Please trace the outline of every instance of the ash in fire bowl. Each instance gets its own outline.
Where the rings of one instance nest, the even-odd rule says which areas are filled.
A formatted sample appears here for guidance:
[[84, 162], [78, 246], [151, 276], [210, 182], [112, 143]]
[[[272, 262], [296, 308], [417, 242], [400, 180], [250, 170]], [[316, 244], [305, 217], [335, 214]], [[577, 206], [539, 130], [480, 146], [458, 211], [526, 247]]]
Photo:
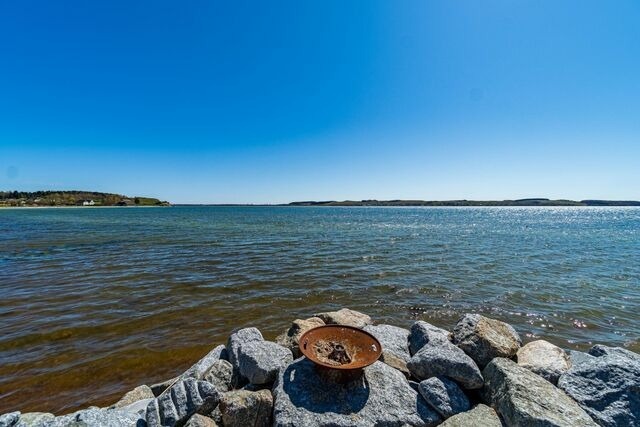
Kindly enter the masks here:
[[351, 363], [356, 352], [349, 346], [340, 342], [323, 340], [319, 340], [314, 343], [313, 350], [318, 360], [326, 364], [334, 366], [339, 366], [349, 364]]
[[359, 370], [375, 362], [379, 357], [382, 351], [379, 341], [372, 335], [367, 332], [357, 328], [341, 325], [325, 325], [308, 330], [300, 339], [300, 351], [308, 358], [319, 366], [337, 370]]

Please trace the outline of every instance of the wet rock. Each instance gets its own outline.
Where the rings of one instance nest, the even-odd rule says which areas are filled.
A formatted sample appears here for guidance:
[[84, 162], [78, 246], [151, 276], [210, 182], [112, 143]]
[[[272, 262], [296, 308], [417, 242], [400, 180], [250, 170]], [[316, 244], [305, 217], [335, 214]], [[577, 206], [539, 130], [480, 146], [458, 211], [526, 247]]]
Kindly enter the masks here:
[[602, 426], [640, 425], [640, 355], [622, 348], [610, 347], [596, 345], [588, 353], [571, 352], [571, 358], [573, 363], [570, 369], [559, 378], [558, 386], [570, 396], [597, 422]]
[[292, 354], [290, 350], [272, 342], [266, 341], [252, 341], [243, 344], [239, 349], [238, 354], [238, 368], [241, 376], [248, 379], [251, 384], [266, 384], [274, 382], [280, 369], [283, 368], [293, 361]]
[[184, 427], [217, 427], [217, 423], [211, 418], [198, 414], [194, 414], [187, 422]]
[[317, 317], [310, 317], [312, 318], [301, 320], [303, 319], [297, 319], [293, 321], [291, 327], [281, 335], [277, 337], [275, 342], [291, 350], [296, 359], [302, 355], [299, 348], [299, 338], [307, 331], [316, 327], [325, 325], [325, 322], [321, 319]]
[[116, 408], [127, 406], [143, 399], [156, 398], [151, 388], [145, 385], [141, 385], [132, 390], [128, 392], [116, 403], [111, 407]]
[[272, 412], [273, 408], [273, 398], [270, 390], [262, 390], [255, 392], [244, 390], [238, 390], [224, 394], [219, 405], [224, 427], [266, 427], [271, 425]]
[[424, 346], [428, 343], [436, 344], [451, 341], [451, 334], [450, 332], [432, 325], [424, 321], [417, 321], [412, 325], [408, 339], [408, 345], [411, 356], [416, 353]]
[[214, 385], [217, 390], [221, 392], [226, 392], [230, 390], [232, 386], [233, 367], [232, 367], [231, 363], [225, 360], [216, 360], [204, 375], [202, 379]]
[[178, 382], [160, 396], [152, 401], [147, 407], [146, 412], [146, 420], [149, 427], [183, 425], [194, 413], [205, 414], [210, 413], [218, 404], [222, 394], [211, 384], [205, 381], [199, 381], [192, 378], [187, 378]]
[[440, 425], [442, 427], [502, 427], [502, 423], [499, 417], [493, 409], [483, 404], [479, 404], [471, 410], [453, 416]]
[[55, 419], [55, 415], [50, 413], [38, 412], [22, 413], [17, 424], [14, 425], [17, 427], [45, 427]]
[[218, 345], [200, 360], [181, 375], [178, 378], [183, 379], [190, 377], [198, 380], [202, 380], [206, 372], [211, 368], [213, 364], [219, 360], [227, 360], [229, 357], [225, 345]]
[[543, 426], [593, 426], [597, 425], [579, 405], [562, 391], [546, 380], [508, 359], [502, 358], [494, 358], [483, 371], [485, 386], [482, 391], [485, 401], [490, 403], [504, 419], [507, 425], [520, 426], [538, 425]]
[[477, 389], [483, 387], [483, 378], [478, 367], [472, 359], [460, 349], [451, 343], [447, 342], [439, 342], [435, 344], [428, 344], [422, 347], [410, 360], [406, 365], [413, 376], [420, 380], [438, 376], [445, 376], [455, 381], [466, 389]]
[[363, 328], [367, 325], [373, 324], [371, 317], [363, 313], [345, 308], [336, 311], [316, 314], [314, 317], [318, 317], [328, 325], [333, 324], [350, 326], [359, 328]]
[[14, 412], [8, 413], [1, 415], [0, 416], [0, 427], [12, 427], [18, 422], [21, 413], [18, 411]]
[[151, 385], [150, 387], [155, 397], [159, 396], [159, 395], [176, 382], [178, 381], [179, 377], [176, 377], [157, 383]]
[[406, 378], [410, 378], [410, 372], [407, 366], [407, 362], [405, 359], [397, 357], [394, 353], [383, 351], [380, 357], [380, 361], [401, 372]]
[[467, 397], [457, 384], [445, 377], [432, 377], [423, 381], [419, 385], [419, 392], [429, 405], [434, 409], [445, 419], [462, 412], [468, 411], [471, 407], [470, 403]]
[[488, 364], [494, 358], [499, 357], [510, 358], [515, 356], [521, 345], [521, 339], [515, 330], [509, 324], [493, 319], [487, 318], [478, 314], [466, 314], [456, 325], [453, 332], [453, 342], [464, 351], [482, 368]]
[[118, 409], [105, 409], [93, 407], [78, 411], [72, 414], [56, 417], [45, 426], [48, 427], [101, 427], [105, 426], [120, 427], [133, 427], [143, 425], [144, 421], [138, 414], [125, 411]]
[[396, 357], [406, 361], [410, 359], [408, 344], [409, 330], [395, 326], [382, 324], [383, 325], [366, 325], [363, 329], [373, 335], [381, 343], [383, 350], [387, 353], [391, 353]]
[[273, 425], [281, 427], [306, 426], [344, 427], [349, 426], [399, 426], [403, 425], [418, 426], [434, 426], [442, 420], [411, 387], [401, 373], [381, 362], [376, 362], [365, 369], [363, 377], [346, 384], [338, 384], [327, 381], [318, 372], [311, 361], [302, 358], [295, 361], [280, 373], [274, 389], [274, 416]]
[[546, 379], [552, 383], [557, 384], [558, 378], [569, 369], [570, 365], [569, 357], [564, 350], [544, 340], [537, 340], [529, 343], [520, 348], [517, 353], [517, 364], [530, 370]]

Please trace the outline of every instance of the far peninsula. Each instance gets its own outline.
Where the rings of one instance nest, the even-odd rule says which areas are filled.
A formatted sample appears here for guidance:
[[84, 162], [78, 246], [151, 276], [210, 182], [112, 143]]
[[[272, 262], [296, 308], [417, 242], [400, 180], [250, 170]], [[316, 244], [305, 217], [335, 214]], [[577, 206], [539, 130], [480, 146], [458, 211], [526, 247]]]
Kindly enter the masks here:
[[82, 206], [86, 207], [103, 206], [171, 206], [169, 202], [160, 200], [156, 198], [136, 196], [127, 196], [119, 194], [88, 191], [81, 191], [74, 190], [70, 191], [38, 191], [32, 192], [10, 191], [0, 191], [0, 207], [46, 207], [69, 206]]

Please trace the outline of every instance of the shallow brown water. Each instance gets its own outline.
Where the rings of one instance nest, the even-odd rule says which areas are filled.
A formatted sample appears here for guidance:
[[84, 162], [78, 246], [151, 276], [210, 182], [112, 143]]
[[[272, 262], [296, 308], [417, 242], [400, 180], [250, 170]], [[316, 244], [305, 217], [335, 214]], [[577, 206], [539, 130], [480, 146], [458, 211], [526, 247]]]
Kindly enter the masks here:
[[640, 350], [638, 329], [640, 298], [640, 208], [256, 208], [176, 207], [166, 208], [0, 210], [0, 412], [40, 410], [62, 414], [87, 405], [108, 405], [136, 385], [169, 379], [183, 371], [216, 344], [224, 343], [232, 328], [256, 325], [270, 340], [285, 329], [292, 319], [345, 306], [370, 314], [377, 322], [406, 326], [419, 318], [450, 329], [464, 312], [478, 312], [510, 322], [527, 341], [540, 336], [566, 348], [586, 348], [597, 342]]

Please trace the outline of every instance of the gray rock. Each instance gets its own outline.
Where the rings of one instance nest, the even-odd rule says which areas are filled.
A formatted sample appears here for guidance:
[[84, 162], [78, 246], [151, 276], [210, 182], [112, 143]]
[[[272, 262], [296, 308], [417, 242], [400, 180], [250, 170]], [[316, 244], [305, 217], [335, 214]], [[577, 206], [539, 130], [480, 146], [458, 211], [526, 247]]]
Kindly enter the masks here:
[[159, 395], [176, 382], [178, 381], [179, 377], [176, 377], [157, 383], [151, 385], [150, 387], [155, 397], [159, 396]]
[[383, 351], [381, 355], [379, 360], [384, 363], [393, 368], [401, 372], [406, 378], [410, 378], [410, 373], [407, 366], [407, 362], [405, 359], [398, 357], [393, 353], [385, 351]]
[[483, 371], [485, 386], [482, 391], [484, 399], [493, 406], [509, 426], [593, 426], [597, 425], [579, 405], [562, 391], [546, 380], [508, 359], [502, 358], [494, 358]]
[[280, 373], [274, 389], [274, 426], [336, 427], [357, 426], [434, 426], [442, 420], [411, 387], [401, 373], [381, 362], [376, 362], [365, 369], [363, 377], [345, 384], [338, 384], [326, 380], [315, 368], [311, 361], [302, 358], [295, 361]]
[[391, 353], [398, 358], [403, 359], [406, 363], [410, 358], [411, 356], [409, 352], [408, 344], [409, 330], [395, 326], [382, 324], [383, 325], [368, 325], [363, 328], [365, 331], [370, 333], [380, 341], [383, 350], [387, 353]]
[[290, 350], [272, 342], [264, 341], [254, 341], [245, 343], [239, 348], [238, 355], [238, 368], [241, 376], [248, 379], [251, 384], [266, 384], [274, 382], [279, 371], [293, 361], [292, 354]]
[[428, 404], [433, 408], [445, 419], [462, 412], [468, 411], [471, 407], [469, 400], [464, 393], [456, 383], [444, 377], [432, 377], [423, 381], [419, 385], [419, 391]]
[[576, 401], [600, 426], [640, 426], [640, 355], [622, 348], [607, 347], [598, 345], [593, 347], [588, 355], [584, 353], [578, 354], [571, 353], [572, 367], [560, 377], [557, 385]]
[[239, 350], [241, 346], [247, 343], [257, 341], [264, 341], [264, 338], [258, 329], [254, 327], [244, 328], [234, 331], [229, 337], [227, 343], [228, 361], [235, 367], [237, 364]]
[[316, 327], [325, 325], [324, 321], [316, 316], [305, 320], [299, 319], [294, 320], [290, 328], [282, 334], [276, 338], [275, 342], [291, 350], [296, 359], [302, 355], [299, 348], [299, 338], [307, 331]]
[[151, 399], [156, 398], [151, 388], [145, 385], [141, 385], [132, 390], [128, 392], [116, 403], [111, 408], [118, 408], [130, 405], [138, 401], [145, 399]]
[[244, 390], [238, 390], [224, 394], [219, 405], [224, 427], [267, 427], [271, 425], [272, 412], [273, 408], [273, 398], [270, 390], [262, 390], [255, 392]]
[[16, 412], [7, 413], [2, 415], [0, 415], [0, 427], [11, 427], [15, 425], [18, 421], [20, 418], [20, 414], [22, 414], [18, 411], [14, 411]]
[[597, 357], [608, 356], [619, 356], [628, 359], [633, 362], [640, 361], [640, 354], [635, 353], [629, 350], [619, 347], [610, 347], [603, 345], [597, 344], [592, 347], [587, 353], [591, 356]]
[[93, 427], [114, 426], [135, 426], [137, 427], [144, 424], [144, 417], [138, 413], [125, 411], [116, 409], [112, 410], [94, 409], [95, 410], [84, 411], [76, 418], [82, 426]]
[[198, 414], [194, 414], [187, 422], [184, 427], [217, 427], [217, 423], [211, 418]]
[[137, 414], [141, 418], [146, 418], [146, 407], [156, 398], [146, 398], [148, 399], [143, 399], [132, 403], [126, 406], [119, 408], [121, 410], [128, 413]]
[[208, 416], [213, 419], [216, 423], [217, 424], [221, 426], [223, 425], [222, 416], [220, 411], [219, 404]]
[[483, 378], [479, 369], [473, 360], [460, 349], [451, 343], [447, 342], [440, 342], [435, 344], [428, 344], [422, 347], [410, 360], [407, 364], [408, 369], [415, 378], [422, 380], [432, 377], [439, 376], [445, 376], [457, 382], [465, 389], [477, 389], [483, 386]]
[[454, 343], [463, 350], [482, 368], [488, 364], [494, 358], [499, 357], [510, 358], [515, 356], [521, 345], [521, 339], [515, 330], [509, 324], [493, 319], [487, 318], [478, 314], [467, 314], [459, 320], [454, 329], [453, 334]]
[[18, 422], [15, 426], [18, 427], [45, 427], [55, 419], [55, 415], [50, 413], [37, 412], [33, 412], [29, 413], [22, 413]]
[[198, 380], [202, 380], [205, 374], [212, 366], [216, 362], [220, 360], [226, 360], [229, 358], [225, 345], [218, 345], [195, 364], [182, 374], [179, 378], [184, 379], [190, 377]]
[[183, 425], [194, 413], [205, 414], [210, 413], [218, 404], [222, 394], [211, 384], [205, 381], [199, 381], [192, 378], [188, 378], [179, 381], [157, 398], [150, 402], [146, 410], [146, 420], [149, 427]]
[[451, 341], [451, 333], [445, 330], [432, 325], [424, 321], [417, 321], [412, 325], [408, 339], [408, 344], [411, 356], [419, 351], [422, 347], [428, 343], [436, 344]]
[[319, 313], [314, 316], [319, 318], [328, 325], [333, 324], [350, 326], [358, 328], [363, 328], [367, 325], [373, 324], [370, 316], [360, 312], [346, 308], [344, 308], [337, 311], [331, 312]]
[[232, 386], [233, 367], [232, 367], [231, 363], [225, 360], [216, 360], [204, 375], [202, 379], [214, 385], [217, 390], [221, 392], [226, 392], [230, 390]]
[[573, 366], [574, 364], [578, 364], [583, 362], [587, 362], [594, 357], [587, 353], [575, 350], [570, 350], [568, 351], [569, 361], [570, 365]]
[[486, 405], [480, 404], [469, 411], [464, 412], [447, 419], [447, 420], [439, 426], [443, 427], [502, 427], [502, 422], [494, 410]]
[[569, 369], [571, 365], [569, 357], [564, 350], [544, 340], [537, 340], [529, 343], [520, 348], [517, 353], [517, 361], [518, 365], [530, 370], [546, 379], [552, 383], [557, 384], [558, 378]]
[[125, 411], [121, 409], [107, 409], [92, 407], [87, 409], [81, 410], [72, 414], [56, 417], [45, 425], [48, 427], [102, 427], [106, 426], [113, 427], [134, 427], [143, 425], [144, 421], [138, 414]]
[[233, 375], [232, 384], [233, 388], [240, 388], [248, 383], [250, 381], [240, 373], [238, 357], [242, 345], [252, 342], [257, 342], [264, 341], [264, 339], [258, 328], [253, 327], [236, 330], [232, 333], [228, 339], [226, 348], [228, 353], [228, 358], [233, 367]]

